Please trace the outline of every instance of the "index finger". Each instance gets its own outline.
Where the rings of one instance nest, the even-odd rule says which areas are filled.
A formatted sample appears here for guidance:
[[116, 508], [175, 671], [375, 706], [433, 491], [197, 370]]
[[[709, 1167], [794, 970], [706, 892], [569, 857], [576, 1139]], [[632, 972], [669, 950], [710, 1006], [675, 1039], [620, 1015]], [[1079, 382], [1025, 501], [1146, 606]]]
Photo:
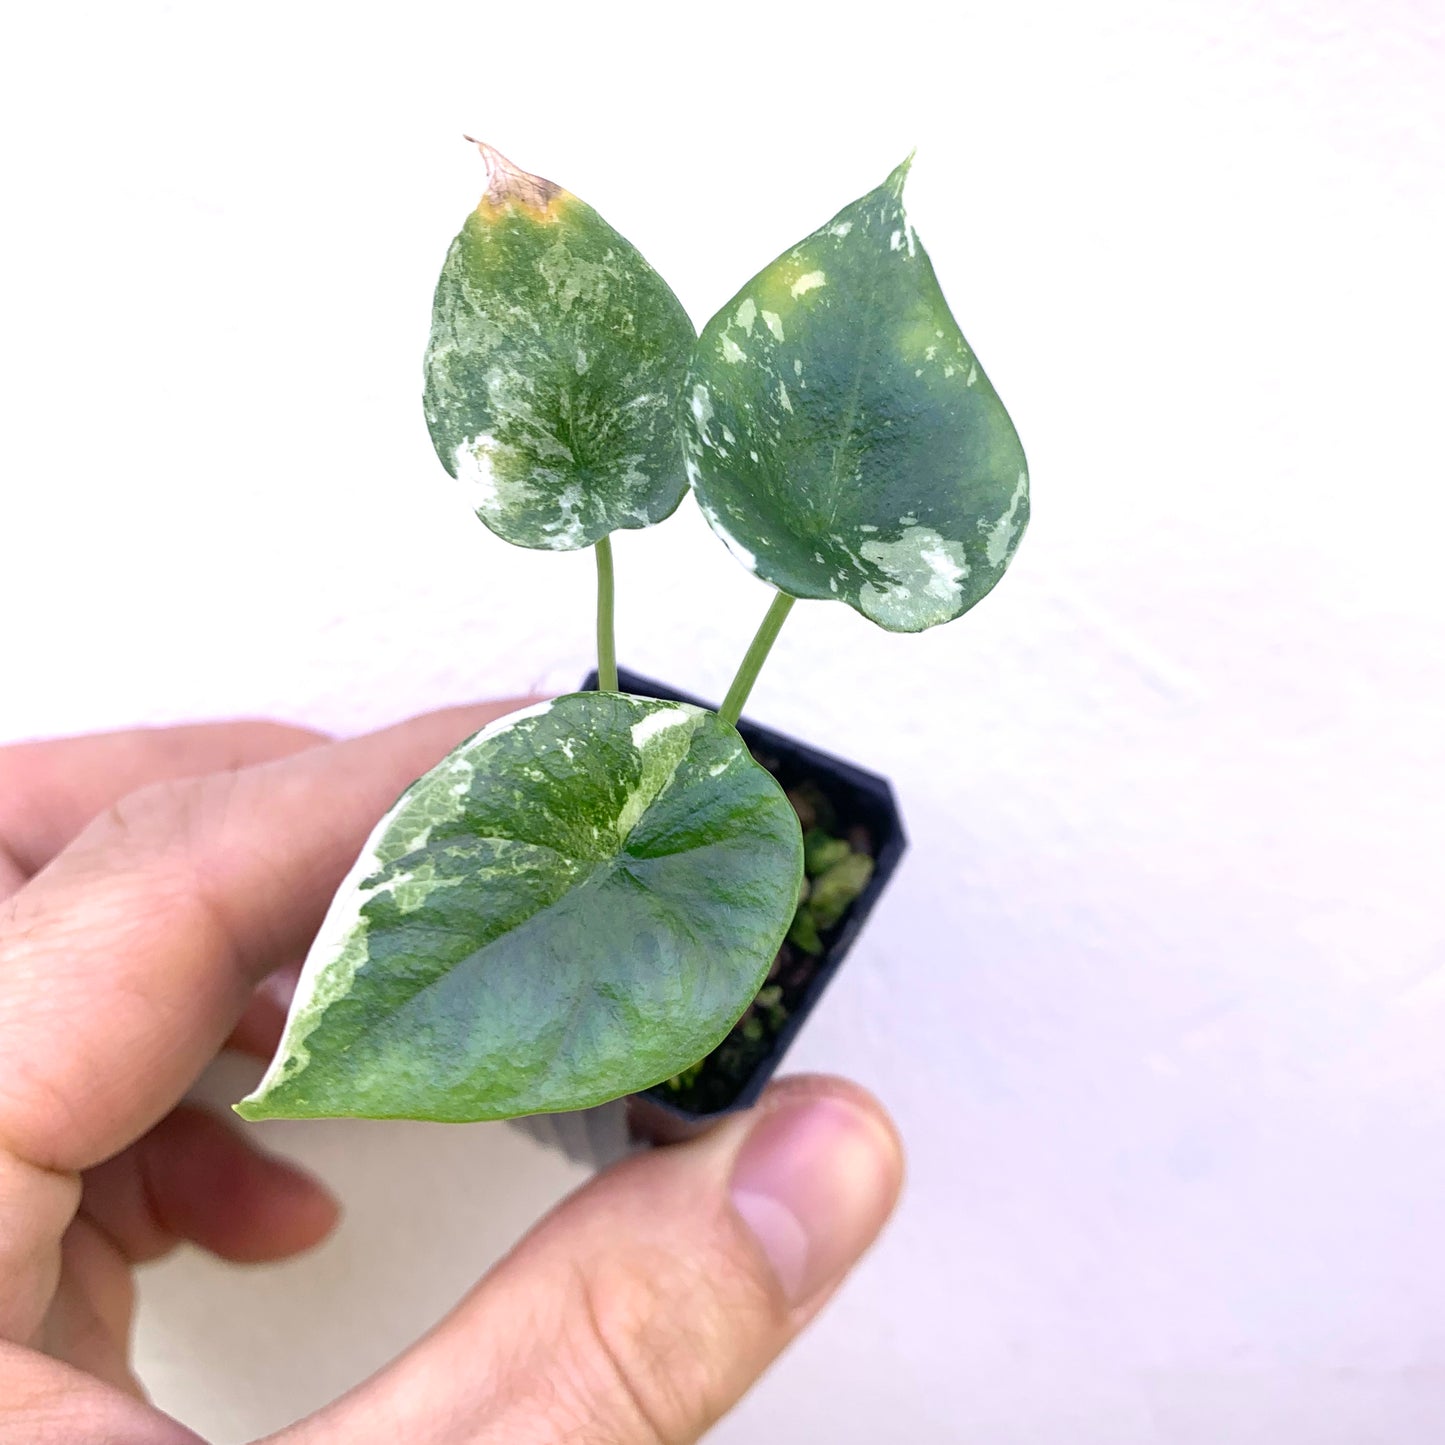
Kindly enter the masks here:
[[15, 744], [0, 748], [0, 898], [7, 895], [51, 860], [101, 812], [122, 797], [150, 784], [263, 763], [326, 742], [326, 735], [309, 729], [259, 719], [158, 728], [143, 728]]
[[329, 900], [378, 818], [409, 783], [467, 735], [520, 704], [520, 700], [431, 714], [362, 738], [315, 747], [272, 763], [148, 789], [110, 808], [0, 911], [0, 1146], [29, 1163], [64, 1172], [87, 1168], [126, 1146], [169, 1111], [232, 1029], [258, 979], [310, 942]]

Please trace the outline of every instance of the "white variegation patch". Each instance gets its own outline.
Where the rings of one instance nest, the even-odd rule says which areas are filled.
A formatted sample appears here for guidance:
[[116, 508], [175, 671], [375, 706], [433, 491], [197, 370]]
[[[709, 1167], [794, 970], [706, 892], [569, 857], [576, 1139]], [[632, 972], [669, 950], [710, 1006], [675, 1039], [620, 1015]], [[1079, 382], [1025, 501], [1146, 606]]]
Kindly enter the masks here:
[[826, 286], [826, 274], [820, 270], [815, 270], [799, 277], [792, 285], [790, 289], [791, 296], [796, 299], [811, 291]]
[[[609, 292], [616, 283], [616, 271], [605, 263], [593, 262], [575, 255], [560, 238], [542, 254], [537, 262], [537, 271], [547, 285], [550, 295], [564, 316], [576, 305], [583, 310], [602, 312], [608, 300]], [[632, 320], [624, 312], [619, 319]]]
[[631, 726], [630, 733], [634, 747], [640, 752], [644, 750], [648, 742], [661, 733], [680, 726], [687, 726], [693, 717], [697, 716], [701, 710], [693, 705], [678, 703], [668, 708], [652, 711]]
[[1012, 551], [1019, 525], [1017, 515], [1020, 504], [1027, 494], [1028, 484], [1027, 474], [1021, 471], [1006, 511], [991, 524], [980, 523], [986, 530], [987, 538], [986, 555], [990, 566], [998, 567], [1006, 561]]
[[673, 778], [687, 752], [703, 710], [691, 704], [664, 702], [649, 702], [650, 711], [631, 726], [630, 734], [641, 761], [638, 781], [623, 801], [616, 823], [618, 846], [622, 846], [642, 815], [657, 799]]
[[970, 571], [962, 543], [947, 539], [932, 528], [913, 526], [891, 543], [872, 538], [861, 543], [860, 554], [891, 579], [885, 586], [864, 583], [859, 592], [861, 609], [871, 620], [898, 630], [916, 631], [948, 620], [958, 612], [963, 596], [962, 585]]
[[497, 513], [501, 506], [498, 481], [493, 465], [493, 457], [498, 443], [491, 434], [482, 434], [462, 441], [455, 450], [452, 470], [457, 479], [466, 486], [469, 503], [477, 513], [491, 516]]
[[400, 914], [418, 912], [437, 891], [462, 886], [466, 880], [459, 878], [442, 878], [437, 876], [434, 859], [424, 858], [418, 862], [414, 869], [393, 876], [367, 894], [368, 900], [389, 892]]
[[574, 482], [563, 488], [556, 498], [559, 514], [556, 519], [544, 525], [543, 530], [546, 547], [552, 550], [573, 550], [585, 544], [586, 530], [582, 512], [584, 500], [581, 484]]
[[709, 391], [706, 385], [699, 383], [693, 386], [690, 401], [690, 408], [700, 437], [704, 444], [711, 444], [708, 428], [714, 414]]
[[725, 525], [716, 511], [699, 500], [699, 506], [710, 526], [736, 560], [750, 571], [756, 572], [756, 555], [741, 543]]

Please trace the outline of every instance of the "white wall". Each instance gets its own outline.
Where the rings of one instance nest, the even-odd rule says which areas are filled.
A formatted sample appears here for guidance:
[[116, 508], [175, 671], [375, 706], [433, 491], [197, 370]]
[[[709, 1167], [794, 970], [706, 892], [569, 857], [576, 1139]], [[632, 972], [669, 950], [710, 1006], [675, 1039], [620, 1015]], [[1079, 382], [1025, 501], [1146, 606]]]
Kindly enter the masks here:
[[[1014, 414], [1032, 461], [1036, 519], [1010, 576], [974, 615], [916, 639], [887, 636], [840, 607], [797, 608], [755, 696], [754, 714], [894, 775], [914, 850], [793, 1062], [852, 1073], [889, 1101], [911, 1146], [911, 1189], [890, 1233], [825, 1319], [714, 1438], [720, 1442], [1344, 1445], [1435, 1440], [1445, 1428], [1445, 764], [1445, 587], [1441, 587], [1445, 48], [1440, 7], [1417, 0], [955, 5], [846, 14], [838, 5], [132, 4], [34, 7], [8, 25], [5, 60], [0, 592], [6, 649], [0, 732], [10, 737], [246, 712], [357, 730], [433, 704], [577, 678], [589, 663], [591, 559], [513, 552], [473, 521], [431, 454], [419, 411], [419, 366], [436, 266], [482, 181], [467, 129], [594, 202], [666, 274], [700, 324], [752, 271], [920, 146], [910, 190], [915, 219], [964, 328]], [[187, 1255], [145, 1276], [139, 1354], [159, 1402], [223, 1442], [277, 1425], [344, 1386], [427, 1323], [578, 1174], [509, 1129], [327, 1124], [267, 1131], [342, 1189], [350, 1219], [321, 1254], [285, 1269], [232, 1272]], [[624, 660], [717, 694], [767, 600], [690, 512], [618, 544]]]

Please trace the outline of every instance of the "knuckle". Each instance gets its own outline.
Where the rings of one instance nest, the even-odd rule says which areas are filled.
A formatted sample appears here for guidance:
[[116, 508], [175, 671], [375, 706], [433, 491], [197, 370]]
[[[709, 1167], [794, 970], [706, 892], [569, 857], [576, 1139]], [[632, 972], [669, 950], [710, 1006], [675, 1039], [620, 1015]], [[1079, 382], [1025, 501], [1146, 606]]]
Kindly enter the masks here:
[[770, 1293], [748, 1268], [722, 1248], [629, 1259], [595, 1259], [574, 1270], [572, 1323], [579, 1378], [590, 1397], [609, 1400], [618, 1416], [629, 1421], [629, 1431], [615, 1436], [629, 1445], [686, 1445], [717, 1420], [740, 1391], [735, 1376], [743, 1369], [751, 1380], [757, 1343], [771, 1338], [777, 1313]]
[[105, 843], [120, 845], [128, 849], [142, 847], [147, 851], [166, 850], [194, 835], [203, 816], [209, 809], [218, 781], [224, 782], [228, 774], [168, 780], [148, 784], [124, 795], [101, 814], [96, 824]]
[[110, 805], [80, 840], [78, 848], [96, 853], [99, 866], [146, 872], [155, 888], [167, 877], [170, 889], [189, 906], [209, 908], [218, 890], [213, 886], [215, 866], [239, 845], [227, 827], [245, 785], [245, 774], [230, 771], [152, 783], [129, 793]]

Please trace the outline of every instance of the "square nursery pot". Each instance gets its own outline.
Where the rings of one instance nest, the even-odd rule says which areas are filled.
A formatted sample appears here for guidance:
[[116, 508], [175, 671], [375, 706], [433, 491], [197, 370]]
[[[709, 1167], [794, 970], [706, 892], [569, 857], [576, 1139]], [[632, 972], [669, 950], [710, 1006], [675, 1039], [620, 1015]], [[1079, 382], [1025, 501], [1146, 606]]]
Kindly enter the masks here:
[[[726, 1115], [753, 1106], [846, 956], [904, 853], [906, 840], [893, 790], [885, 778], [743, 718], [738, 730], [755, 758], [793, 795], [812, 797], [819, 811], [833, 810], [827, 832], [848, 838], [874, 858], [873, 875], [836, 924], [821, 931], [822, 953], [817, 957], [785, 942], [768, 981], [782, 992], [778, 1004], [765, 1015], [753, 1009], [705, 1063], [696, 1083], [682, 1090], [664, 1083], [627, 1099], [627, 1124], [632, 1139], [663, 1144], [691, 1137]], [[694, 697], [622, 669], [618, 683], [622, 693], [709, 706]], [[596, 671], [583, 682], [583, 690], [596, 690]], [[751, 1017], [751, 1037], [742, 1032]]]

